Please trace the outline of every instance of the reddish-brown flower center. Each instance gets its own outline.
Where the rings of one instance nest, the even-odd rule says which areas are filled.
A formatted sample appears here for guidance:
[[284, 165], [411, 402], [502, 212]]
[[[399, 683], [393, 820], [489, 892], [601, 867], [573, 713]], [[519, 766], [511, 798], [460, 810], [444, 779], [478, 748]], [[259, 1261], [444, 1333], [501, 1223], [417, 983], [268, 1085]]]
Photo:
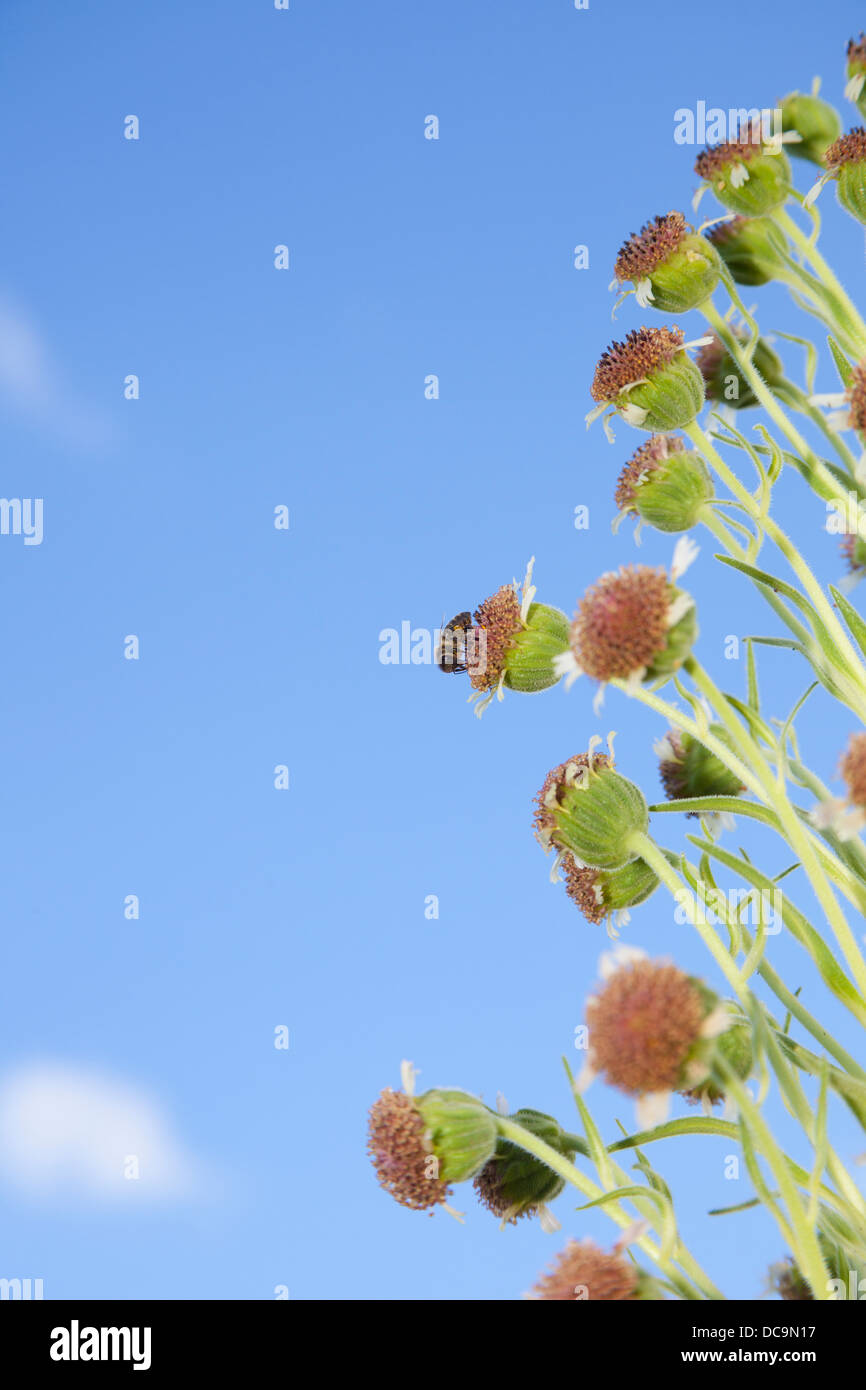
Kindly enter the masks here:
[[639, 233], [633, 234], [622, 246], [617, 257], [614, 270], [617, 281], [636, 281], [648, 276], [676, 250], [689, 233], [690, 229], [682, 213], [673, 211], [666, 215], [656, 217], [644, 225]]
[[602, 682], [617, 678], [626, 679], [634, 673], [650, 666], [666, 647], [670, 598], [670, 586], [665, 570], [643, 566], [630, 566], [604, 575], [586, 593], [580, 604], [571, 629], [571, 647], [580, 669]]
[[473, 688], [479, 691], [485, 691], [496, 688], [504, 668], [506, 654], [514, 638], [521, 629], [520, 602], [513, 585], [504, 585], [493, 595], [480, 604], [474, 615], [476, 629], [484, 629], [486, 646], [486, 661], [471, 670], [470, 679]]
[[540, 1300], [567, 1301], [601, 1300], [614, 1301], [637, 1301], [638, 1269], [624, 1255], [604, 1252], [590, 1240], [580, 1242], [572, 1240], [558, 1256], [550, 1273], [541, 1276], [533, 1291], [533, 1297]]
[[450, 1191], [449, 1186], [438, 1178], [435, 1159], [426, 1140], [426, 1130], [423, 1118], [408, 1095], [388, 1089], [384, 1090], [369, 1112], [368, 1150], [381, 1186], [402, 1205], [417, 1210], [426, 1210], [446, 1201]]
[[598, 361], [591, 389], [592, 398], [599, 403], [614, 400], [621, 390], [634, 383], [650, 377], [652, 373], [671, 364], [684, 345], [684, 334], [680, 328], [642, 328], [629, 332], [624, 342], [613, 342]]
[[591, 1066], [604, 1075], [608, 1083], [632, 1095], [676, 1090], [682, 1083], [689, 1054], [699, 1039], [706, 1008], [700, 993], [689, 977], [671, 963], [643, 960], [617, 969], [600, 993], [592, 997], [587, 1004]]
[[705, 149], [699, 154], [694, 167], [695, 172], [704, 182], [711, 182], [714, 176], [727, 172], [732, 165], [747, 162], [761, 153], [764, 147], [764, 137], [761, 122], [753, 123], [739, 131], [736, 138]]
[[848, 747], [840, 763], [840, 770], [848, 791], [848, 799], [851, 804], [866, 808], [866, 733], [854, 733], [849, 739]]
[[658, 470], [662, 462], [675, 453], [685, 452], [684, 442], [678, 436], [654, 435], [637, 449], [621, 471], [614, 494], [615, 503], [620, 512], [634, 511], [632, 506], [637, 488], [648, 474]]
[[824, 156], [825, 165], [830, 171], [835, 171], [847, 164], [856, 164], [866, 162], [866, 129], [858, 127], [834, 141], [827, 149]]

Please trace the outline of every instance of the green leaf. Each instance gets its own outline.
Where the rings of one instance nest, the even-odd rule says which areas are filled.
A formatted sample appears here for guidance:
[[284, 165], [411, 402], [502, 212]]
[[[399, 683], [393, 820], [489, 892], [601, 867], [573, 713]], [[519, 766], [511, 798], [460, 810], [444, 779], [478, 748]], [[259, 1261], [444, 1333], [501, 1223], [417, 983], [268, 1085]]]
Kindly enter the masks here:
[[847, 357], [832, 336], [828, 336], [828, 344], [843, 386], [846, 390], [850, 385], [853, 374], [853, 368]]
[[866, 624], [857, 611], [838, 589], [831, 585], [829, 585], [830, 592], [852, 635], [860, 648], [861, 652], [866, 656]]

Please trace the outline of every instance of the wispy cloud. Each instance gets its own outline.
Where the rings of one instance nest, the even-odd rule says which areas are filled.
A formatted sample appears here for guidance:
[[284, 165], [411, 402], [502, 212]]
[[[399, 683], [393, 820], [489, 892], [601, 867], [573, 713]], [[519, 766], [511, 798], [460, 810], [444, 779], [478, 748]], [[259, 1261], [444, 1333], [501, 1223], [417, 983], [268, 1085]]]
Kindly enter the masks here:
[[31, 317], [10, 303], [0, 291], [0, 403], [6, 409], [23, 418], [31, 425], [81, 447], [99, 447], [108, 441], [109, 430], [106, 416], [77, 399], [65, 384], [62, 373], [54, 360], [44, 337]]
[[59, 1063], [45, 1062], [21, 1066], [0, 1077], [0, 1178], [33, 1196], [51, 1195], [144, 1201], [185, 1198], [207, 1186], [201, 1165], [188, 1154], [156, 1100], [127, 1083]]

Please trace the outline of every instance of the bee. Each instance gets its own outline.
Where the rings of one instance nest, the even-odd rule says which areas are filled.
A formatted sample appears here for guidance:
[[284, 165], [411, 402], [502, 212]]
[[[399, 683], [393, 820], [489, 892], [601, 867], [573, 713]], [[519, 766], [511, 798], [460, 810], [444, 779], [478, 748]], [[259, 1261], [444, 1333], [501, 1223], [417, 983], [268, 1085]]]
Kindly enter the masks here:
[[465, 610], [452, 618], [441, 630], [437, 656], [437, 662], [439, 669], [446, 673], [462, 673], [467, 670], [465, 634], [473, 628], [473, 621], [471, 613]]

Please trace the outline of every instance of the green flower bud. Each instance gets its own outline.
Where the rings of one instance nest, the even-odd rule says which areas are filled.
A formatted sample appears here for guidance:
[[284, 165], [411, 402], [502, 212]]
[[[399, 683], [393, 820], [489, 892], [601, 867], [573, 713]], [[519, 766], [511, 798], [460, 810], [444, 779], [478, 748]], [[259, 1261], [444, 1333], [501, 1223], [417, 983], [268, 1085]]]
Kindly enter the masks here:
[[792, 141], [786, 146], [792, 155], [822, 165], [826, 149], [841, 135], [841, 121], [834, 107], [815, 96], [793, 91], [783, 99], [781, 105], [783, 132], [796, 132], [802, 137], [800, 141]]
[[866, 37], [862, 32], [858, 41], [850, 40], [847, 49], [845, 96], [857, 106], [861, 114], [866, 117], [866, 69]]
[[572, 855], [565, 853], [560, 866], [566, 885], [566, 892], [591, 924], [596, 925], [613, 916], [616, 926], [628, 920], [629, 909], [645, 901], [658, 885], [658, 878], [652, 869], [641, 859], [636, 859], [616, 870], [606, 870], [582, 867], [576, 863]]
[[637, 858], [630, 842], [635, 832], [646, 832], [649, 819], [647, 805], [639, 788], [615, 772], [607, 755], [578, 754], [549, 773], [538, 795], [535, 819], [536, 836], [545, 849], [568, 850], [583, 866], [609, 870], [618, 869]]
[[651, 432], [664, 433], [683, 427], [696, 419], [704, 401], [703, 381], [699, 370], [685, 351], [684, 335], [679, 328], [641, 329], [630, 332], [625, 341], [613, 343], [599, 361], [591, 388], [592, 397], [599, 404], [588, 417], [589, 422], [609, 406], [614, 407], [628, 423]]
[[866, 223], [866, 129], [860, 127], [841, 137], [828, 148], [825, 155], [825, 165], [831, 176], [836, 178], [838, 202], [861, 223]]
[[[656, 745], [655, 751], [660, 760], [660, 774], [667, 796], [672, 800], [714, 796], [738, 796], [746, 789], [719, 758], [688, 732], [672, 729]], [[717, 724], [712, 724], [709, 729], [723, 743], [728, 744], [729, 740], [726, 729]]]
[[701, 305], [715, 291], [721, 271], [721, 264], [715, 248], [690, 228], [680, 212], [671, 212], [648, 223], [625, 243], [619, 252], [615, 266], [615, 278], [621, 284], [630, 280], [635, 286], [638, 302], [644, 307], [650, 304], [661, 312], [682, 313]]
[[438, 1161], [440, 1179], [446, 1183], [466, 1181], [476, 1175], [496, 1150], [497, 1134], [495, 1117], [481, 1101], [467, 1093], [457, 1090], [433, 1089], [416, 1098], [415, 1105], [425, 1124], [431, 1148]]
[[[735, 1002], [726, 1000], [726, 1008], [733, 1022], [731, 1026], [717, 1036], [714, 1041], [714, 1052], [721, 1056], [740, 1081], [745, 1081], [751, 1074], [754, 1063], [751, 1028], [743, 1018]], [[710, 1075], [693, 1087], [682, 1093], [693, 1104], [701, 1103], [707, 1111], [714, 1105], [723, 1103], [725, 1099], [724, 1087]]]
[[737, 215], [731, 220], [719, 222], [705, 234], [717, 250], [735, 282], [757, 287], [788, 272], [786, 260], [788, 252], [787, 244], [783, 235], [773, 222], [765, 218], [746, 218]]
[[557, 683], [559, 678], [554, 667], [555, 658], [567, 650], [570, 624], [566, 614], [555, 607], [534, 603], [529, 608], [524, 626], [515, 636], [504, 657], [504, 684], [506, 688], [529, 693], [544, 690]]
[[[508, 1140], [499, 1137], [494, 1155], [474, 1179], [474, 1187], [482, 1204], [504, 1223], [515, 1223], [520, 1217], [537, 1215], [539, 1208], [554, 1199], [564, 1188], [564, 1180], [538, 1158]], [[543, 1141], [571, 1162], [578, 1151], [585, 1152], [585, 1143], [576, 1136], [563, 1131], [554, 1118], [532, 1109], [521, 1109], [508, 1117]]]
[[715, 193], [719, 201], [733, 212], [749, 217], [762, 216], [783, 205], [792, 189], [790, 164], [780, 145], [765, 140], [759, 125], [751, 125], [739, 138], [702, 151], [696, 162], [695, 172]]
[[[713, 334], [712, 341], [701, 348], [697, 360], [697, 365], [702, 375], [708, 400], [727, 404], [736, 409], [743, 409], [758, 405], [758, 400], [747, 379], [741, 372], [736, 362], [720, 339]], [[759, 338], [752, 355], [752, 364], [766, 384], [771, 388], [784, 382], [784, 370], [781, 360], [765, 340]]]
[[675, 533], [689, 530], [700, 521], [703, 508], [715, 497], [712, 481], [703, 459], [695, 451], [687, 451], [682, 440], [674, 436], [656, 435], [640, 446], [621, 472], [615, 493], [615, 502], [621, 514], [633, 515], [662, 532]]

